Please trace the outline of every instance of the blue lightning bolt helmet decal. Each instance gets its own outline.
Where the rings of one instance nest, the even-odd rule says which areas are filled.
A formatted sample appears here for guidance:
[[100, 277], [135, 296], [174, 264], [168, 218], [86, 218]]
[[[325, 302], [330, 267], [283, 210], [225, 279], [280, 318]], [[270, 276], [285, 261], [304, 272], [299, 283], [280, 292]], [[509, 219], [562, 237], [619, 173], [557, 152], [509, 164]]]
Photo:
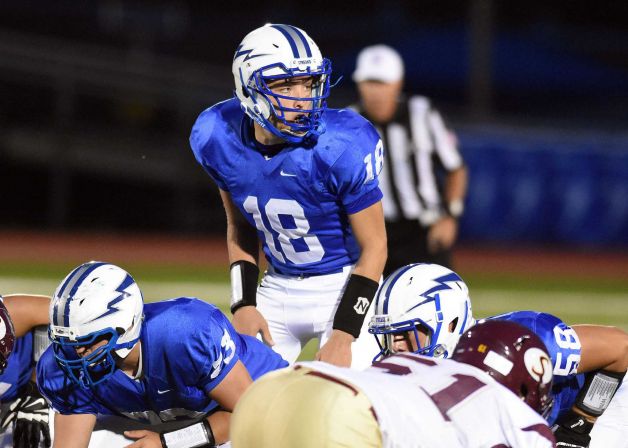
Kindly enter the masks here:
[[369, 332], [375, 335], [381, 349], [376, 358], [394, 353], [397, 346], [399, 350], [406, 351], [392, 339], [392, 335], [408, 333], [410, 337], [414, 336], [415, 347], [407, 347], [418, 353], [430, 356], [450, 356], [460, 335], [469, 327], [472, 322], [468, 289], [459, 275], [444, 267], [432, 264], [416, 263], [401, 268], [391, 274], [385, 281], [377, 293], [375, 301], [375, 315], [369, 327]]
[[89, 321], [91, 322], [96, 320], [107, 316], [120, 310], [115, 305], [122, 301], [125, 297], [125, 296], [129, 294], [125, 289], [136, 282], [134, 280], [128, 273], [125, 278], [119, 286], [114, 290], [120, 294], [110, 301], [107, 305], [107, 310], [102, 314]]

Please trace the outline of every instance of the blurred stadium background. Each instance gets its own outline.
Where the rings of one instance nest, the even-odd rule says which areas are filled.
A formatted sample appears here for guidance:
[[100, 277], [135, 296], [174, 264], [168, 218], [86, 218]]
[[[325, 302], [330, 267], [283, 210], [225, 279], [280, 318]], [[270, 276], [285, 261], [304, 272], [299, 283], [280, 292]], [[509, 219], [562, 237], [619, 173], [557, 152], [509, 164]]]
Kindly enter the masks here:
[[457, 270], [469, 284], [477, 317], [515, 309], [537, 309], [556, 313], [569, 322], [612, 324], [628, 328], [628, 3], [610, 2], [596, 9], [588, 2], [503, 2], [480, 0], [435, 2], [363, 0], [355, 9], [343, 2], [293, 3], [273, 1], [242, 2], [146, 1], [103, 0], [98, 2], [54, 1], [0, 2], [0, 293], [29, 292], [49, 294], [72, 266], [89, 259], [107, 259], [133, 272], [149, 300], [192, 294], [224, 306], [229, 296], [222, 207], [215, 187], [194, 160], [186, 138], [199, 111], [232, 94], [231, 60], [234, 49], [246, 32], [266, 22], [290, 23], [306, 29], [333, 62], [336, 75], [345, 77], [331, 95], [332, 108], [355, 101], [354, 87], [350, 79], [355, 57], [362, 46], [383, 42], [398, 48], [407, 63], [407, 91], [429, 95], [450, 119], [470, 169], [470, 187], [456, 260]]

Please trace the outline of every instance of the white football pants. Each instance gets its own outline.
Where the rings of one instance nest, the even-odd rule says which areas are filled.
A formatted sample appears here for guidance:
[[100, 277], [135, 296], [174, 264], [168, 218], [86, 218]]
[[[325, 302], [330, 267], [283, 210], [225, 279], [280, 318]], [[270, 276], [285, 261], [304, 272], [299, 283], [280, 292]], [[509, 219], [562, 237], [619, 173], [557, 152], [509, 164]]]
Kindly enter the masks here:
[[[319, 348], [326, 343], [331, 334], [334, 316], [353, 266], [348, 266], [338, 273], [306, 277], [297, 277], [278, 274], [270, 269], [266, 272], [257, 291], [257, 308], [266, 319], [275, 344], [272, 348], [291, 364], [295, 362], [304, 346], [313, 338], [319, 338]], [[380, 351], [374, 336], [368, 333], [368, 325], [375, 308], [371, 306], [366, 314], [359, 338], [352, 345], [352, 368], [363, 369], [371, 365], [371, 361]]]

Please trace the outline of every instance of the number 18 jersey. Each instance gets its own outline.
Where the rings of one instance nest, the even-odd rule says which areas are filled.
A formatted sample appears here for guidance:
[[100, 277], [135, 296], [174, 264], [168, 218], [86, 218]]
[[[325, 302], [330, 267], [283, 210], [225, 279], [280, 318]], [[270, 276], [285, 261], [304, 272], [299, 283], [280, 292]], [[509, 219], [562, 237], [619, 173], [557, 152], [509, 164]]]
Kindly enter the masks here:
[[383, 162], [383, 146], [375, 128], [365, 119], [353, 111], [329, 109], [323, 114], [323, 123], [327, 130], [312, 145], [288, 144], [279, 148], [262, 147], [254, 138], [252, 122], [242, 111], [236, 98], [217, 104], [201, 113], [191, 131], [190, 142], [195, 157], [222, 190], [229, 192], [234, 203], [252, 226], [256, 227], [267, 259], [276, 272], [288, 275], [337, 273], [345, 266], [355, 263], [359, 256], [359, 249], [349, 225], [348, 216], [371, 206], [382, 198], [377, 179]]

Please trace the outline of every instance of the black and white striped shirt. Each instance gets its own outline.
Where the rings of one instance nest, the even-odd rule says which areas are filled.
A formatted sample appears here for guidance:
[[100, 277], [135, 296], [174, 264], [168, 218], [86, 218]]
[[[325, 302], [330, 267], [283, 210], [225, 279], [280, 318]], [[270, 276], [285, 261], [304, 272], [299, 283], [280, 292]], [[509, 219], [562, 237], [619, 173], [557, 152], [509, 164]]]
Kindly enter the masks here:
[[[392, 121], [384, 125], [375, 124], [384, 144], [385, 162], [379, 177], [380, 187], [384, 196], [383, 203], [384, 213], [386, 221], [419, 220], [423, 226], [428, 226], [437, 220], [444, 212], [441, 184], [439, 174], [455, 170], [465, 165], [458, 148], [454, 134], [447, 128], [440, 113], [432, 107], [428, 98], [421, 96], [414, 96], [407, 100], [402, 100]], [[358, 112], [363, 113], [360, 107], [355, 107]]]

